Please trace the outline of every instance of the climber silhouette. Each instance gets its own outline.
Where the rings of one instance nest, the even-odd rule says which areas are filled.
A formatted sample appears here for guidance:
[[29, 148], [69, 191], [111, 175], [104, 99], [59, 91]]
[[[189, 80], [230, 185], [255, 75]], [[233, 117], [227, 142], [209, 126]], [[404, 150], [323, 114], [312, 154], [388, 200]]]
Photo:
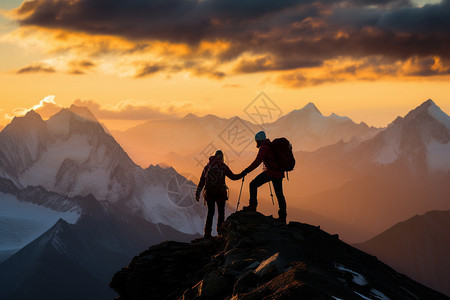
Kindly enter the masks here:
[[218, 211], [217, 230], [218, 234], [222, 235], [221, 226], [224, 220], [225, 210], [225, 203], [228, 198], [228, 188], [225, 183], [225, 175], [232, 180], [240, 180], [245, 174], [234, 174], [224, 162], [224, 156], [222, 150], [217, 150], [214, 155], [209, 158], [209, 163], [204, 167], [196, 192], [196, 200], [199, 201], [202, 189], [204, 188], [204, 198], [207, 204], [208, 212], [205, 225], [204, 234], [204, 238], [211, 238], [212, 224], [215, 211], [215, 205], [217, 204]]
[[256, 211], [257, 207], [257, 188], [268, 182], [272, 182], [278, 202], [279, 208], [278, 214], [279, 216], [278, 220], [285, 223], [287, 215], [285, 198], [283, 192], [282, 182], [284, 177], [284, 172], [277, 163], [277, 159], [270, 145], [270, 140], [266, 138], [266, 135], [264, 131], [259, 131], [255, 136], [256, 146], [259, 150], [256, 158], [240, 175], [246, 176], [245, 175], [251, 172], [263, 162], [264, 164], [264, 170], [254, 179], [250, 182], [249, 186], [250, 194], [249, 205], [243, 207], [243, 211]]

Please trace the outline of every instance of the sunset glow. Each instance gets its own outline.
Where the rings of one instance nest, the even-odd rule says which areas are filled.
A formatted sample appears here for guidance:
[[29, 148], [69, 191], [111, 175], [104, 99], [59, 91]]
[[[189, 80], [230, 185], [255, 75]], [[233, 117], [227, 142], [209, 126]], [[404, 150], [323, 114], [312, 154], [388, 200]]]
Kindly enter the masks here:
[[251, 1], [243, 3], [232, 1], [221, 4], [211, 1], [192, 2], [179, 0], [167, 5], [155, 6], [151, 2], [139, 1], [133, 6], [121, 1], [107, 8], [94, 1], [59, 1], [35, 0], [30, 1], [6, 0], [1, 3], [0, 32], [0, 105], [3, 114], [0, 124], [6, 126], [11, 117], [34, 107], [49, 95], [54, 95], [51, 103], [65, 108], [77, 101], [91, 104], [101, 110], [111, 112], [98, 118], [115, 129], [125, 129], [141, 120], [197, 114], [214, 114], [225, 117], [237, 115], [244, 117], [241, 110], [263, 90], [286, 112], [303, 107], [307, 102], [313, 102], [326, 114], [335, 113], [348, 116], [358, 123], [362, 121], [374, 126], [386, 126], [392, 119], [431, 97], [445, 111], [450, 111], [450, 97], [448, 91], [450, 64], [448, 53], [449, 29], [447, 18], [450, 8], [450, 1], [383, 2], [374, 6], [356, 1], [340, 1], [334, 4], [303, 1], [263, 3]]

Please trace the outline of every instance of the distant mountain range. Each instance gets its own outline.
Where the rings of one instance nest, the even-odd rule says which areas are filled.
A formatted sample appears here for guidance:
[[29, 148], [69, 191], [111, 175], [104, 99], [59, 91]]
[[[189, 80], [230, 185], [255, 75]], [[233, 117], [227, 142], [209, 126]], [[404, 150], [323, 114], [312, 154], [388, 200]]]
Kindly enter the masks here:
[[432, 211], [422, 215], [417, 215], [405, 221], [399, 223], [373, 238], [363, 243], [354, 245], [358, 248], [377, 257], [397, 270], [424, 284], [445, 294], [450, 296], [450, 262], [448, 255], [450, 248], [450, 211]]
[[[178, 182], [179, 176], [174, 169], [153, 166], [143, 169], [136, 165], [111, 135], [107, 134], [91, 113], [86, 109], [73, 106], [69, 109], [64, 109], [45, 122], [34, 110], [23, 117], [15, 118], [0, 134], [0, 176], [9, 179], [19, 188], [30, 186], [42, 186], [47, 190], [71, 197], [79, 195], [84, 196], [91, 194], [97, 199], [117, 204], [131, 213], [136, 213], [153, 223], [162, 223], [189, 234], [201, 232], [203, 227], [202, 220], [205, 215], [202, 205], [194, 201], [193, 195], [194, 183], [186, 182], [186, 189], [179, 189]], [[186, 199], [186, 203], [179, 205], [180, 199]]]
[[[253, 141], [253, 133], [263, 128], [271, 138], [285, 136], [292, 142], [297, 162], [295, 169], [284, 184], [288, 205], [288, 218], [301, 221], [306, 220], [351, 242], [367, 240], [403, 220], [431, 210], [450, 210], [450, 185], [450, 118], [433, 101], [428, 100], [405, 116], [398, 118], [385, 129], [372, 128], [335, 115], [325, 116], [312, 104], [283, 116], [273, 123], [257, 125], [238, 118], [225, 119], [210, 115], [203, 117], [188, 115], [181, 119], [151, 121], [131, 129], [125, 133], [109, 133], [87, 108], [74, 106], [64, 109], [45, 121], [33, 110], [23, 117], [17, 117], [0, 132], [0, 283], [0, 298], [23, 299], [32, 294], [35, 299], [58, 298], [65, 290], [74, 299], [90, 297], [81, 290], [83, 285], [95, 287], [99, 294], [91, 294], [92, 299], [113, 297], [105, 286], [113, 272], [122, 266], [135, 254], [152, 244], [169, 239], [188, 241], [202, 232], [206, 215], [206, 208], [193, 199], [197, 179], [186, 173], [198, 174], [203, 167], [193, 159], [202, 152], [207, 156], [217, 147], [224, 149], [234, 162], [229, 162], [235, 172], [251, 162], [256, 152]], [[246, 137], [251, 143], [236, 156], [225, 142], [230, 126], [237, 123], [247, 129]], [[144, 170], [129, 157], [133, 157], [170, 158], [171, 165], [151, 165]], [[246, 186], [241, 200], [244, 204], [248, 195]], [[247, 184], [258, 172], [254, 172], [245, 179]], [[126, 145], [124, 150], [114, 137]], [[60, 289], [51, 289], [53, 281]], [[231, 195], [236, 192], [231, 184]], [[77, 278], [86, 278], [78, 284]], [[215, 148], [206, 147], [213, 142]], [[40, 277], [30, 284], [30, 280]]]
[[[252, 141], [254, 133], [260, 130], [265, 130], [268, 137], [285, 136], [290, 139], [296, 150], [312, 151], [324, 146], [334, 144], [342, 140], [347, 142], [356, 137], [365, 137], [376, 133], [379, 129], [367, 126], [365, 123], [357, 124], [347, 117], [341, 117], [334, 114], [324, 117], [312, 102], [301, 109], [293, 111], [271, 123], [261, 124], [254, 124], [238, 117], [226, 119], [211, 115], [200, 117], [190, 113], [181, 119], [161, 120], [152, 120], [122, 132], [113, 130], [112, 134], [136, 162], [142, 165], [147, 165], [152, 161], [165, 161], [170, 164], [175, 162], [170, 158], [189, 157], [190, 166], [195, 168], [195, 162], [192, 157], [200, 152], [211, 143], [218, 148], [225, 150], [232, 156], [233, 150], [224, 137], [224, 131], [236, 126], [238, 131], [246, 130], [245, 137]], [[238, 151], [240, 156], [242, 151]]]
[[121, 267], [136, 253], [155, 243], [170, 239], [190, 241], [202, 231], [206, 210], [202, 205], [195, 202], [193, 192], [195, 184], [185, 179], [172, 168], [150, 167], [144, 170], [136, 165], [95, 119], [87, 109], [73, 106], [69, 109], [64, 109], [46, 121], [33, 111], [22, 117], [15, 118], [0, 134], [0, 237], [1, 262], [0, 267], [0, 299], [99, 299], [112, 298], [114, 295], [107, 285], [114, 271]]
[[[0, 264], [0, 299], [7, 299], [45, 299], [104, 299], [114, 297], [114, 293], [108, 288], [107, 283], [116, 269], [121, 267], [136, 253], [146, 249], [149, 245], [169, 239], [182, 240], [190, 240], [196, 236], [181, 233], [168, 226], [160, 224], [153, 224], [144, 219], [119, 209], [115, 206], [97, 201], [94, 196], [90, 195], [86, 197], [66, 198], [59, 196], [57, 203], [63, 202], [81, 212], [73, 225], [61, 218], [49, 229]], [[48, 199], [56, 194], [33, 188], [28, 188], [27, 201], [19, 200], [20, 202], [41, 204], [37, 207], [51, 207], [54, 215], [61, 209], [56, 208], [50, 203], [43, 203], [39, 201]], [[39, 215], [32, 215], [31, 218], [37, 219]], [[4, 195], [0, 199], [1, 203], [5, 200]], [[15, 219], [16, 223], [22, 219]], [[23, 219], [29, 219], [26, 215]]]
[[[337, 220], [344, 220], [349, 224], [375, 234], [383, 231], [400, 221], [417, 214], [422, 214], [431, 210], [450, 210], [450, 187], [448, 183], [450, 179], [450, 119], [430, 99], [409, 113], [403, 118], [399, 117], [385, 129], [369, 139], [361, 141], [354, 140], [348, 143], [338, 143], [311, 153], [303, 152], [296, 152], [298, 167], [292, 174], [292, 185], [301, 188], [291, 190], [290, 197], [303, 193], [292, 205], [306, 209]], [[369, 236], [350, 236], [346, 238], [355, 241], [367, 240]]]

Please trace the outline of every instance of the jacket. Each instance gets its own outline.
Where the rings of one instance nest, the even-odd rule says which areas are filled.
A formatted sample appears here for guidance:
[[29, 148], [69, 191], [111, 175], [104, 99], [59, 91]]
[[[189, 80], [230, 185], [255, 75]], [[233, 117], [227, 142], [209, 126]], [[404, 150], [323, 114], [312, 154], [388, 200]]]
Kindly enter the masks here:
[[[199, 195], [205, 186], [204, 195], [206, 199], [213, 197], [217, 200], [228, 200], [227, 189], [225, 182], [225, 175], [232, 180], [238, 180], [242, 178], [244, 174], [234, 174], [226, 164], [219, 158], [215, 156], [211, 156], [209, 159], [209, 163], [204, 167], [199, 183], [197, 187], [196, 194]], [[223, 192], [219, 193], [220, 194], [214, 193], [208, 193], [207, 187], [205, 187], [206, 182], [206, 178], [208, 170], [215, 165], [217, 165], [223, 175], [219, 179], [219, 183], [223, 188]]]
[[274, 178], [284, 178], [284, 173], [281, 169], [276, 162], [276, 157], [270, 146], [270, 139], [264, 139], [261, 143], [257, 156], [253, 162], [245, 170], [246, 173], [249, 173], [259, 166], [263, 161], [264, 165], [263, 172], [270, 176]]

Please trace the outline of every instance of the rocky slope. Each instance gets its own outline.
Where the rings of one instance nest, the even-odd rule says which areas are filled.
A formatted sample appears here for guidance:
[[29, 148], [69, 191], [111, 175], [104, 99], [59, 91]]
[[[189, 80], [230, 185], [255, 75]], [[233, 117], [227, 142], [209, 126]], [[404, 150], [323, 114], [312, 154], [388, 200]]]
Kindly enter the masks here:
[[291, 221], [288, 225], [276, 222], [272, 217], [266, 217], [259, 213], [247, 212], [239, 212], [230, 216], [225, 223], [223, 237], [210, 240], [195, 240], [189, 243], [166, 242], [152, 247], [133, 259], [127, 267], [116, 273], [109, 285], [120, 294], [120, 299], [307, 299], [448, 299], [447, 297], [414, 281], [392, 269], [375, 258], [344, 243], [335, 235], [331, 235], [314, 226]]

